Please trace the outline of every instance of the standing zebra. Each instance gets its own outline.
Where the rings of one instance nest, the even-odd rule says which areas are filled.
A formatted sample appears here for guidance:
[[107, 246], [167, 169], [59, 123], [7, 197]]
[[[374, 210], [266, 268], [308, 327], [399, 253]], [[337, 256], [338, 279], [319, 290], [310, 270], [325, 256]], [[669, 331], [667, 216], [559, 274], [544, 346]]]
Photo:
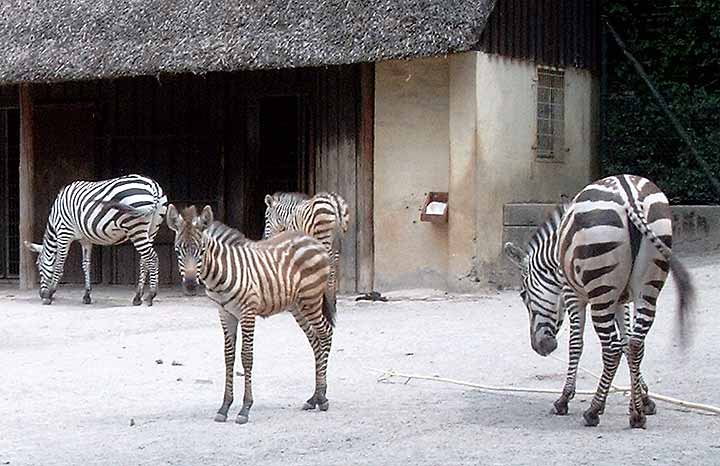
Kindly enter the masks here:
[[[84, 304], [91, 304], [91, 281], [90, 277], [92, 245], [115, 245], [128, 241], [132, 242], [140, 256], [140, 268], [136, 293], [133, 300], [133, 305], [140, 305], [143, 294], [147, 304], [151, 305], [157, 291], [158, 279], [158, 257], [153, 247], [153, 242], [161, 224], [166, 210], [167, 199], [158, 183], [147, 177], [133, 174], [103, 181], [76, 181], [62, 188], [51, 207], [42, 245], [25, 242], [25, 246], [38, 254], [37, 262], [40, 278], [40, 295], [44, 304], [50, 304], [64, 270], [64, 265], [71, 243], [78, 240], [82, 248], [82, 264], [85, 285]], [[145, 282], [149, 272], [149, 290], [145, 291]]]
[[[589, 185], [579, 192], [569, 205], [560, 207], [547, 222], [538, 229], [525, 251], [510, 243], [505, 244], [505, 252], [522, 270], [521, 296], [529, 312], [532, 349], [543, 356], [557, 348], [556, 336], [563, 319], [562, 303], [567, 308], [571, 321], [571, 354], [582, 348], [580, 319], [584, 319], [585, 309], [589, 303], [591, 319], [602, 345], [603, 371], [595, 396], [584, 415], [586, 425], [595, 427], [604, 408], [608, 392], [621, 358], [624, 340], [631, 379], [630, 426], [644, 428], [646, 423], [645, 413], [653, 410], [640, 375], [640, 366], [644, 352], [644, 341], [655, 317], [657, 298], [671, 269], [678, 287], [680, 324], [684, 323], [684, 315], [693, 297], [693, 289], [689, 274], [671, 253], [672, 232], [671, 215], [666, 196], [649, 180], [631, 174], [605, 178]], [[635, 303], [634, 317], [624, 338], [624, 303]], [[565, 413], [570, 392], [564, 394], [556, 403], [556, 411], [564, 403]], [[574, 376], [571, 389], [574, 394]]]
[[299, 231], [315, 238], [324, 245], [332, 260], [328, 288], [331, 296], [334, 301], [337, 291], [337, 278], [339, 263], [341, 236], [348, 231], [350, 218], [348, 205], [342, 197], [335, 193], [321, 192], [310, 198], [306, 194], [278, 192], [272, 195], [266, 195], [265, 225], [263, 238], [269, 238], [283, 231]]
[[209, 298], [220, 305], [219, 314], [224, 334], [226, 379], [223, 402], [215, 418], [219, 422], [224, 422], [233, 400], [233, 373], [236, 349], [237, 326], [240, 322], [242, 342], [241, 356], [245, 381], [243, 404], [235, 422], [242, 424], [247, 422], [253, 401], [251, 381], [252, 377], [254, 328], [256, 316], [267, 317], [289, 309], [304, 332], [313, 350], [315, 358], [316, 388], [312, 396], [304, 405], [304, 409], [328, 410], [326, 373], [334, 325], [335, 303], [327, 294], [326, 286], [330, 271], [330, 258], [323, 245], [313, 238], [298, 232], [286, 232], [267, 240], [255, 242], [247, 239], [238, 231], [218, 222], [214, 222], [211, 208], [207, 205], [199, 216], [194, 206], [184, 209], [181, 215], [172, 204], [168, 207], [167, 224], [175, 233], [175, 247], [183, 286], [192, 292], [202, 280]]

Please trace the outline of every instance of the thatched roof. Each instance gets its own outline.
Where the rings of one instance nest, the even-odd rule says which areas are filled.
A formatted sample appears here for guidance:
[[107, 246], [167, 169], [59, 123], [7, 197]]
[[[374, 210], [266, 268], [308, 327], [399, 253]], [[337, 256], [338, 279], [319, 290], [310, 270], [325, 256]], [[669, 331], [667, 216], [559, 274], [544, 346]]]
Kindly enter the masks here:
[[0, 4], [0, 82], [70, 80], [181, 72], [202, 73], [211, 71], [327, 65], [444, 54], [467, 50], [477, 43], [495, 0], [137, 0], [2, 0]]

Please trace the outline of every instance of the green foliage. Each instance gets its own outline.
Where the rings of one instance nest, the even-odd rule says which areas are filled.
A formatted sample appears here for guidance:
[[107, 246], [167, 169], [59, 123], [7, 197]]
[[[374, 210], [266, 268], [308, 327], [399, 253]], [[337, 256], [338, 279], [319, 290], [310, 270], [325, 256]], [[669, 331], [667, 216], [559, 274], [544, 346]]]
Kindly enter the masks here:
[[[642, 0], [614, 0], [605, 2], [605, 13], [613, 26], [623, 38], [630, 52], [639, 60], [693, 140], [696, 148], [711, 167], [713, 176], [720, 177], [720, 2], [705, 0], [660, 0], [653, 2]], [[632, 173], [648, 177], [657, 183], [674, 203], [718, 203], [720, 196], [709, 183], [707, 174], [698, 165], [641, 79], [612, 38], [608, 38], [609, 50], [607, 111], [608, 154], [603, 167], [605, 174]]]

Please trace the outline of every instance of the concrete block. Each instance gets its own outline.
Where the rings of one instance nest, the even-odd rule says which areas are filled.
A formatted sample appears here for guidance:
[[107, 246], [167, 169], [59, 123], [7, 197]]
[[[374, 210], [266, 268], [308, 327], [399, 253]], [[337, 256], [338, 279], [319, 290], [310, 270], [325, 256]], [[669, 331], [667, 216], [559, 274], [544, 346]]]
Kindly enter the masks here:
[[510, 203], [504, 205], [503, 214], [503, 225], [510, 226], [536, 226], [545, 221], [556, 206], [556, 204], [538, 203]]
[[685, 254], [704, 254], [720, 250], [720, 206], [672, 206], [673, 234], [673, 250]]

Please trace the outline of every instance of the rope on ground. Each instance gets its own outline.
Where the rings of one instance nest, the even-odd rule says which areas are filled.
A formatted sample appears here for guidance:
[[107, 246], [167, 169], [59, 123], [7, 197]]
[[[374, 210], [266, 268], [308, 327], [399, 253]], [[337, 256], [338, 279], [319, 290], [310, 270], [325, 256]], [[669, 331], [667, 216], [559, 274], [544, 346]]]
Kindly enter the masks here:
[[[678, 405], [686, 408], [718, 414], [720, 414], [720, 407], [692, 402], [675, 398], [650, 391], [648, 391], [648, 396], [653, 399], [666, 402], [666, 403]], [[588, 374], [599, 381], [600, 376], [578, 365], [578, 369]], [[620, 391], [629, 393], [631, 387], [622, 387], [612, 384], [611, 387], [617, 391]], [[556, 360], [567, 364], [567, 362], [550, 354], [550, 357]]]
[[[378, 383], [394, 377], [407, 379], [405, 382], [406, 384], [413, 379], [428, 380], [470, 387], [474, 388], [481, 391], [492, 392], [543, 393], [550, 394], [561, 394], [562, 390], [555, 389], [515, 387], [495, 386], [485, 385], [435, 376], [430, 376], [415, 374], [409, 374], [401, 373], [391, 369], [390, 370], [370, 369], [371, 371], [381, 374], [378, 378]], [[594, 391], [577, 390], [575, 394], [582, 395], [594, 395]], [[612, 387], [610, 392], [622, 391]]]
[[[412, 379], [426, 380], [469, 387], [482, 391], [496, 393], [505, 393], [509, 392], [518, 393], [532, 393], [561, 394], [563, 390], [551, 389], [485, 385], [464, 381], [434, 376], [401, 373], [391, 369], [387, 370], [373, 369], [369, 370], [380, 374], [377, 380], [380, 382], [388, 380], [392, 378], [402, 378], [406, 379], [405, 384], [409, 383]], [[715, 414], [720, 414], [720, 407], [692, 402], [671, 397], [653, 392], [647, 393], [653, 399], [695, 410], [707, 412]], [[612, 384], [608, 393], [629, 393], [631, 387], [623, 387]], [[594, 395], [596, 391], [582, 390], [576, 390], [576, 395]], [[598, 379], [599, 376], [579, 366], [579, 369]], [[561, 359], [551, 356], [557, 360], [563, 362]]]

